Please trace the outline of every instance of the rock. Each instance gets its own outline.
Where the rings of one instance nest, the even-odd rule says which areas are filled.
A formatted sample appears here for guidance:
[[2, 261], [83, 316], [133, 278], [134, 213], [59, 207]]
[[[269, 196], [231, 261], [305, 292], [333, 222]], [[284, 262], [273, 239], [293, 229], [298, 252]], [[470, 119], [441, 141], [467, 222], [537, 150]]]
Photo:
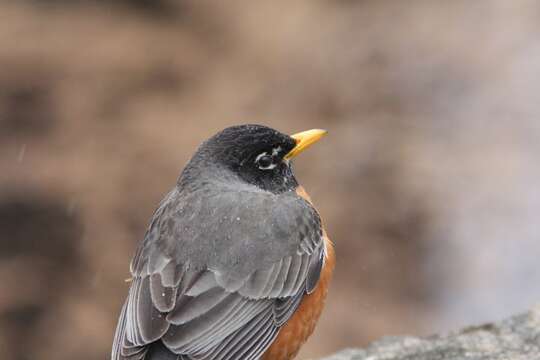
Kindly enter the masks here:
[[526, 314], [515, 316], [500, 322], [465, 328], [459, 331], [445, 335], [436, 335], [425, 338], [421, 338], [405, 336], [401, 337], [386, 337], [373, 343], [364, 349], [348, 349], [321, 360], [504, 360], [540, 360], [540, 305]]

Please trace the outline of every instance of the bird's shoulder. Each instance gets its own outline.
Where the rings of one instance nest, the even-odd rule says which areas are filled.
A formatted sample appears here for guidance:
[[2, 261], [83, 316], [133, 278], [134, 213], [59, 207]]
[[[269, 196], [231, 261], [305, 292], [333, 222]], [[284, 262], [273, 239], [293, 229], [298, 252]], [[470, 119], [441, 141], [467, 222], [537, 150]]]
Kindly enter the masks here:
[[163, 199], [152, 217], [144, 239], [132, 263], [132, 271], [139, 272], [156, 256], [172, 259], [177, 263], [191, 266], [196, 269], [210, 269], [220, 272], [226, 272], [235, 277], [243, 277], [257, 269], [267, 267], [287, 257], [301, 253], [311, 254], [322, 243], [322, 233], [320, 217], [312, 205], [293, 191], [275, 194], [246, 187], [238, 189], [201, 190], [187, 193], [174, 189]]

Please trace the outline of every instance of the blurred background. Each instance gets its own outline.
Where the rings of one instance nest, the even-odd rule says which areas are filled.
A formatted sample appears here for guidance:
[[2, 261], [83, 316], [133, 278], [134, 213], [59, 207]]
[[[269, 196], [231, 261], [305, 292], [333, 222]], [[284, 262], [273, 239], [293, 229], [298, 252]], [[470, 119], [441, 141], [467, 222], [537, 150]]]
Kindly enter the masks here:
[[540, 185], [540, 3], [534, 0], [430, 1], [336, 0], [252, 2], [245, 1], [103, 0], [0, 1], [0, 359], [107, 359], [119, 310], [127, 291], [128, 263], [158, 201], [174, 184], [180, 170], [201, 141], [228, 125], [259, 122], [289, 133], [316, 127], [329, 129], [329, 137], [296, 160], [296, 174], [318, 206], [337, 249], [339, 262], [323, 319], [299, 358], [316, 358], [347, 346], [361, 346], [383, 335], [406, 334], [424, 335], [474, 323], [498, 319], [525, 310], [540, 300]]

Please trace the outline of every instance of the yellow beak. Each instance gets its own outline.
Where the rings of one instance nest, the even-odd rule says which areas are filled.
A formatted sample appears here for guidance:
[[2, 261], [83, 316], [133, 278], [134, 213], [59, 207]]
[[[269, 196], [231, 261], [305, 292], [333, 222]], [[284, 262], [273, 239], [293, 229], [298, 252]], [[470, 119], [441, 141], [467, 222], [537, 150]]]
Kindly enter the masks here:
[[313, 129], [290, 135], [296, 141], [296, 145], [290, 152], [285, 155], [284, 159], [288, 160], [296, 156], [302, 152], [313, 144], [319, 140], [325, 135], [327, 134], [327, 130], [317, 129]]

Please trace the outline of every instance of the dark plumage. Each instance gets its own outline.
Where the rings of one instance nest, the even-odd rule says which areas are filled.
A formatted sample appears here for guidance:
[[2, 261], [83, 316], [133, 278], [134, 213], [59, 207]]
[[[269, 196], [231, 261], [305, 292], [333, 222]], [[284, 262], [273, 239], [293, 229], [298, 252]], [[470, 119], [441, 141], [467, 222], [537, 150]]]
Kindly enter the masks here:
[[176, 185], [162, 201], [153, 216], [144, 239], [131, 263], [132, 283], [118, 323], [112, 354], [112, 360], [217, 359], [259, 359], [300, 304], [302, 298], [316, 287], [324, 260], [321, 221], [315, 209], [294, 191], [298, 185], [286, 156], [297, 144], [296, 140], [275, 130], [260, 125], [244, 125], [225, 129], [202, 144], [186, 166]]

